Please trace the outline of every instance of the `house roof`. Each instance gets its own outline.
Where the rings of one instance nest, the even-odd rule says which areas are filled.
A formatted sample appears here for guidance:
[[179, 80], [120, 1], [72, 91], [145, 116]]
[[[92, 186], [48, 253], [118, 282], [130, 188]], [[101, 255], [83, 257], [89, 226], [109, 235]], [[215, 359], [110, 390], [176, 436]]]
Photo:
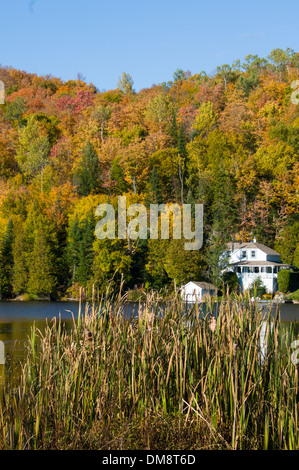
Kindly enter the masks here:
[[241, 242], [243, 243], [236, 242], [234, 243], [231, 242], [227, 243], [227, 248], [231, 251], [233, 246], [235, 252], [237, 249], [259, 249], [264, 252], [264, 253], [269, 254], [280, 256], [278, 252], [277, 252], [273, 249], [262, 244], [257, 242]]
[[202, 281], [191, 281], [186, 284], [187, 285], [191, 283], [192, 283], [203, 289], [213, 290], [217, 290], [217, 289], [213, 284]]
[[280, 266], [289, 267], [289, 265], [280, 262], [266, 261], [239, 261], [241, 262], [236, 262], [231, 264], [231, 266]]

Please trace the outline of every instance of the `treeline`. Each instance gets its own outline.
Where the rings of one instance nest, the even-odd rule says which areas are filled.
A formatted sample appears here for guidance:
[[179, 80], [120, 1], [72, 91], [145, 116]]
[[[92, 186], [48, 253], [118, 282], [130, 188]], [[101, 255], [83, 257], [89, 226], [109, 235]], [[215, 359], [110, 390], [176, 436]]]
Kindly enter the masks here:
[[[232, 239], [250, 240], [254, 237], [281, 253], [283, 261], [299, 268], [298, 211], [299, 161], [299, 101], [296, 94], [296, 82], [299, 78], [299, 55], [290, 50], [274, 49], [266, 59], [250, 54], [244, 60], [220, 66], [212, 77], [203, 72], [194, 74], [177, 69], [172, 80], [135, 93], [132, 77], [123, 72], [116, 89], [99, 91], [95, 86], [79, 79], [66, 81], [50, 76], [39, 76], [9, 67], [0, 67], [0, 78], [5, 84], [6, 103], [0, 106], [0, 292], [2, 299], [27, 294], [31, 298], [43, 296], [75, 296], [81, 286], [90, 292], [93, 286], [102, 293], [110, 281], [116, 289], [123, 278], [125, 288], [140, 286], [151, 289], [188, 281], [192, 278], [219, 282], [218, 257], [224, 243]], [[128, 203], [204, 203], [204, 246], [196, 252], [184, 251], [184, 240], [97, 240], [94, 231], [96, 223], [95, 210], [99, 203], [111, 202], [117, 210], [118, 195], [126, 195]]]

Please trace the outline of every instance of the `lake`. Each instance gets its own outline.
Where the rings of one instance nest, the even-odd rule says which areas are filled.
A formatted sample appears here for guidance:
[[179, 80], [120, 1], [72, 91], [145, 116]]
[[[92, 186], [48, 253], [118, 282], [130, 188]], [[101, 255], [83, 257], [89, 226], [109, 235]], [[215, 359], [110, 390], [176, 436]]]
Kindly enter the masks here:
[[[0, 341], [4, 342], [5, 353], [6, 357], [11, 355], [19, 357], [24, 351], [24, 344], [30, 335], [33, 324], [42, 331], [47, 321], [51, 321], [54, 317], [60, 318], [65, 322], [66, 326], [72, 324], [72, 317], [77, 318], [79, 307], [79, 302], [46, 302], [0, 301]], [[285, 324], [292, 322], [298, 322], [295, 331], [299, 325], [299, 304], [283, 304], [279, 304], [280, 316], [281, 321]], [[126, 306], [125, 316], [130, 317], [136, 315], [138, 311], [138, 303], [128, 303]], [[267, 310], [270, 306], [261, 303], [259, 307]], [[273, 304], [272, 310], [274, 314], [276, 308]], [[83, 313], [86, 305], [82, 304]]]

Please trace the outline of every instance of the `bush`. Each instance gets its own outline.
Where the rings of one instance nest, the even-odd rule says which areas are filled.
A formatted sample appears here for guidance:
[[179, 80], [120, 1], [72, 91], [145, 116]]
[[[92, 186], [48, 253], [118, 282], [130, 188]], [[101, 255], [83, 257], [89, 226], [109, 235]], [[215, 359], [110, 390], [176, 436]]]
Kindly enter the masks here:
[[237, 274], [231, 271], [230, 271], [223, 274], [222, 280], [226, 289], [227, 287], [229, 291], [229, 293], [236, 292], [238, 291], [239, 287], [239, 280]]
[[267, 290], [260, 277], [257, 277], [253, 282], [251, 285], [250, 290], [250, 296], [262, 298], [267, 292]]
[[290, 271], [288, 270], [282, 270], [278, 272], [277, 280], [278, 286], [278, 290], [283, 293], [286, 293], [290, 291]]
[[290, 299], [292, 300], [299, 301], [299, 289], [297, 290], [291, 294]]

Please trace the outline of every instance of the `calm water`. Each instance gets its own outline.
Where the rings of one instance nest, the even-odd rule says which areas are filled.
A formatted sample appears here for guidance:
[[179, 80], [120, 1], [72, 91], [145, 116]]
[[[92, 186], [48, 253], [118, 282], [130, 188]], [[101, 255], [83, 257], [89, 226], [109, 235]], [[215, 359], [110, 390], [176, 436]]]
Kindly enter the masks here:
[[[65, 323], [66, 327], [71, 326], [73, 316], [77, 318], [79, 307], [79, 302], [28, 302], [16, 301], [6, 302], [2, 301], [0, 304], [0, 341], [4, 342], [6, 356], [15, 355], [19, 356], [24, 350], [24, 344], [30, 335], [33, 324], [42, 331], [46, 324], [46, 321], [51, 321], [54, 317], [62, 319]], [[280, 318], [284, 325], [294, 321], [299, 336], [299, 304], [279, 304], [280, 314]], [[135, 315], [138, 310], [138, 304], [127, 304], [125, 314], [129, 317]], [[260, 308], [267, 310], [269, 306], [260, 303]], [[273, 306], [271, 311], [275, 312], [275, 307]], [[81, 310], [84, 311], [84, 303]]]
[[[48, 322], [55, 318], [60, 318], [65, 323], [66, 327], [71, 327], [73, 319], [78, 317], [79, 306], [79, 302], [44, 302], [40, 301], [36, 302], [10, 301], [0, 301], [0, 341], [4, 341], [5, 351], [6, 355], [11, 355], [20, 356], [24, 348], [24, 344], [30, 335], [33, 324], [42, 331]], [[138, 304], [128, 304], [125, 315], [129, 317], [137, 313]], [[81, 312], [86, 311], [84, 302], [81, 306]]]

